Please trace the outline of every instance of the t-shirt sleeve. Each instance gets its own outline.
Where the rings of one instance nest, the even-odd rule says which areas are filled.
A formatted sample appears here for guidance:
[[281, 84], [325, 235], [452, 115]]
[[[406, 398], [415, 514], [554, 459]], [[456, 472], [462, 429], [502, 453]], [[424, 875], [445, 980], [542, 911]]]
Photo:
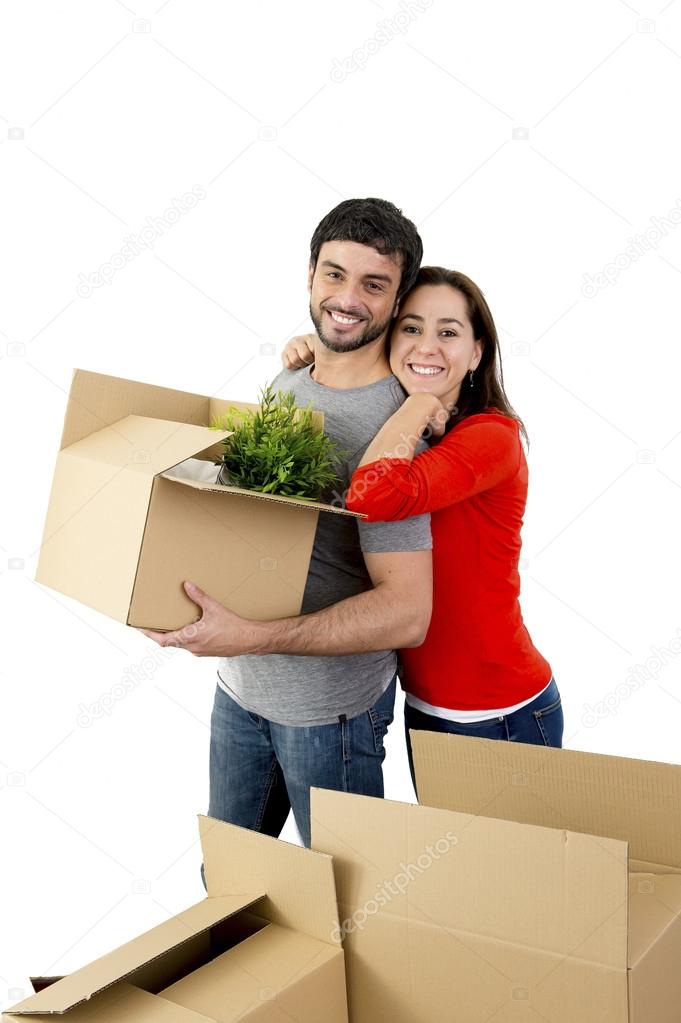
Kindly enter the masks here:
[[409, 552], [432, 549], [432, 541], [430, 523], [430, 515], [424, 514], [408, 518], [403, 521], [382, 521], [376, 522], [358, 521], [360, 543], [363, 553], [376, 553]]
[[522, 452], [517, 424], [512, 420], [490, 417], [447, 434], [439, 443], [413, 459], [382, 459], [362, 466], [353, 474], [345, 505], [351, 510], [368, 515], [370, 522], [399, 520], [437, 511], [497, 485], [517, 472]]

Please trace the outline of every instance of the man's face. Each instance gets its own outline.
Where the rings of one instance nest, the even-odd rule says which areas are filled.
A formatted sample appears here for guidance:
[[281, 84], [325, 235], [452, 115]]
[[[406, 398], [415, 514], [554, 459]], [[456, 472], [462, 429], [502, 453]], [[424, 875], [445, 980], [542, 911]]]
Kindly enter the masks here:
[[318, 335], [325, 346], [333, 352], [349, 352], [363, 347], [386, 335], [392, 319], [397, 311], [397, 294], [401, 277], [401, 257], [382, 255], [370, 246], [348, 241], [324, 242], [321, 247], [316, 267], [310, 267], [308, 286], [310, 293], [310, 314]]

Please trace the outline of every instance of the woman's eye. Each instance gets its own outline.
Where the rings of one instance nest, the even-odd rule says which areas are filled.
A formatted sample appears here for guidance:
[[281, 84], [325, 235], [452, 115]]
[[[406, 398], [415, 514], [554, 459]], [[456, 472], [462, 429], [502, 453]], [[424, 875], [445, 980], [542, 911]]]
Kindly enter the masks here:
[[444, 330], [443, 332], [442, 330], [442, 335], [448, 337], [456, 337], [458, 336], [454, 331], [450, 330]]
[[418, 328], [416, 326], [412, 325], [405, 325], [404, 330], [405, 333], [416, 333], [418, 332]]

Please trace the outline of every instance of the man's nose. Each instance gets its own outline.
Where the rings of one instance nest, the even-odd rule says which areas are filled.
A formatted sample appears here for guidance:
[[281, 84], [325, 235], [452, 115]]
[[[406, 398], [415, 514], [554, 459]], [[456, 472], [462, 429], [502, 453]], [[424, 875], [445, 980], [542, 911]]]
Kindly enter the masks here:
[[345, 281], [340, 289], [336, 292], [339, 304], [346, 312], [361, 312], [362, 306], [359, 290], [359, 286], [351, 281]]

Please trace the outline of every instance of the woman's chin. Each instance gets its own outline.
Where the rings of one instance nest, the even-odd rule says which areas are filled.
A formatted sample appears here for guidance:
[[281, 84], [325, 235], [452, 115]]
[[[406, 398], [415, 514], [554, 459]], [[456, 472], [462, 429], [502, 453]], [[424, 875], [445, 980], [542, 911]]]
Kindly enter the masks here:
[[445, 390], [439, 383], [432, 380], [415, 380], [413, 374], [408, 375], [401, 373], [396, 375], [401, 385], [408, 395], [423, 393], [431, 394], [440, 399]]

